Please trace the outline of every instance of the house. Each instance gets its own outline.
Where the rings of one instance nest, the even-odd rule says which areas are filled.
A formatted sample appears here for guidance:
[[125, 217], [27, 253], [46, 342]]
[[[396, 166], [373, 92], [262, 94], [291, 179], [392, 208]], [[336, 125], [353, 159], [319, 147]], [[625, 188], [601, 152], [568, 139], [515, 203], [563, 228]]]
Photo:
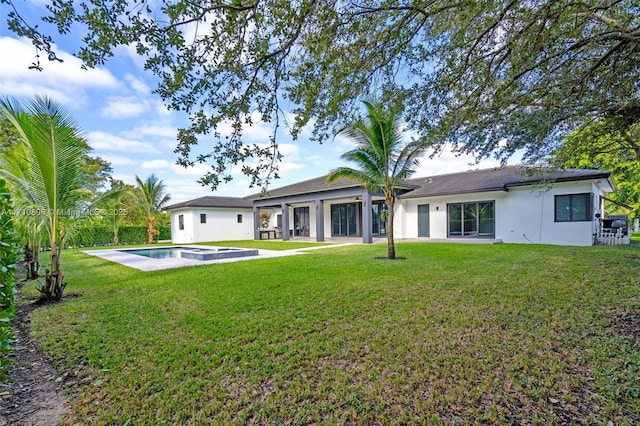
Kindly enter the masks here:
[[165, 207], [171, 214], [171, 234], [172, 242], [177, 244], [229, 240], [244, 240], [253, 238], [254, 233], [252, 201], [244, 198], [207, 196]]
[[[510, 243], [531, 243], [584, 246], [593, 244], [599, 231], [604, 194], [613, 191], [614, 186], [608, 172], [593, 170], [528, 168], [517, 166], [503, 167], [411, 179], [399, 188], [395, 209], [394, 234], [395, 239], [454, 239], [484, 238]], [[376, 237], [386, 237], [386, 220], [388, 209], [382, 193], [368, 191], [355, 181], [340, 179], [331, 184], [324, 176], [270, 190], [266, 193], [245, 198], [206, 197], [171, 206], [172, 242], [182, 242], [231, 239], [229, 233], [234, 214], [250, 214], [248, 232], [235, 234], [240, 239], [290, 238], [303, 237], [318, 241], [339, 237], [355, 237], [368, 244]], [[213, 221], [205, 226], [195, 222], [205, 207], [200, 200], [207, 199], [209, 213], [217, 212], [220, 222]], [[180, 227], [180, 215], [191, 218]], [[212, 199], [224, 199], [224, 203]], [[173, 230], [181, 232], [173, 236]]]

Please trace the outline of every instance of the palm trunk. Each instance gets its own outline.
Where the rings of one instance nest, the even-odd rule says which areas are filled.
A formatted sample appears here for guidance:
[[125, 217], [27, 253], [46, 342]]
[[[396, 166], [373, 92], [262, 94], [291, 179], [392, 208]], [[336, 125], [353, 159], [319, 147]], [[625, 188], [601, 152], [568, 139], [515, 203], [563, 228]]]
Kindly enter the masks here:
[[395, 199], [392, 198], [386, 201], [389, 208], [389, 213], [387, 217], [387, 228], [388, 250], [388, 259], [395, 259], [396, 257], [395, 251], [394, 234], [393, 221], [394, 223], [394, 203]]
[[148, 227], [148, 244], [153, 244], [154, 242], [155, 231], [153, 218], [149, 218], [147, 219]]
[[33, 260], [31, 266], [31, 271], [34, 278], [37, 278], [39, 275], [39, 270], [40, 266], [39, 259], [40, 248], [39, 244], [35, 243], [33, 247]]
[[40, 302], [45, 303], [57, 302], [61, 300], [66, 283], [63, 281], [64, 277], [60, 265], [57, 243], [53, 240], [51, 250], [51, 272], [47, 269], [45, 272], [45, 285], [39, 290], [41, 294]]

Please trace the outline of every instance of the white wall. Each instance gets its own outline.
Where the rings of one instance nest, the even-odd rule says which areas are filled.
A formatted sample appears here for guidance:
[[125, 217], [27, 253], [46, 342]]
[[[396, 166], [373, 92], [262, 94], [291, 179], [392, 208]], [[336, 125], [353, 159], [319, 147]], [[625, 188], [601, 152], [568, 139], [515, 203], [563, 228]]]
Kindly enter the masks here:
[[507, 243], [531, 243], [587, 246], [593, 244], [593, 235], [595, 231], [595, 220], [583, 222], [554, 222], [555, 195], [586, 193], [593, 193], [593, 212], [598, 210], [600, 190], [592, 181], [575, 182], [559, 183], [552, 186], [534, 186], [511, 188], [507, 191], [500, 191], [481, 193], [405, 200], [401, 201], [404, 217], [402, 221], [396, 219], [396, 226], [401, 225], [402, 230], [400, 238], [418, 238], [418, 224], [417, 205], [422, 204], [429, 204], [430, 220], [430, 238], [447, 238], [447, 203], [468, 202], [495, 201], [495, 238]]
[[[187, 208], [176, 210], [171, 212], [171, 226], [172, 242], [177, 244], [229, 240], [245, 240], [254, 238], [253, 227], [253, 213], [252, 209], [193, 208]], [[179, 215], [184, 215], [184, 230], [179, 230]], [[200, 223], [200, 214], [206, 214], [206, 223]], [[237, 218], [239, 214], [242, 214], [242, 223], [238, 223]]]

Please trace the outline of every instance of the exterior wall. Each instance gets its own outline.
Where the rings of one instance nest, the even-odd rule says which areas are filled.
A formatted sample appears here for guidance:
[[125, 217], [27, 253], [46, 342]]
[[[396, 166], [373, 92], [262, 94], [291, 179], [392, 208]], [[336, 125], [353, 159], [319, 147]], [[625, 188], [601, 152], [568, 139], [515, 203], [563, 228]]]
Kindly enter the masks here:
[[[229, 240], [242, 240], [253, 239], [253, 213], [251, 209], [196, 208], [188, 208], [171, 211], [171, 226], [172, 242], [177, 244]], [[184, 230], [179, 230], [178, 215], [184, 215]], [[200, 223], [200, 214], [207, 214], [206, 223]], [[242, 223], [237, 223], [237, 215], [242, 214], [243, 218]]]
[[403, 229], [399, 238], [418, 238], [418, 222], [417, 205], [422, 204], [429, 204], [430, 238], [447, 238], [447, 203], [494, 201], [495, 227], [495, 238], [507, 243], [532, 243], [562, 245], [588, 246], [593, 244], [593, 236], [596, 231], [596, 221], [572, 222], [555, 222], [555, 195], [593, 193], [593, 213], [599, 210], [599, 196], [602, 192], [593, 181], [576, 181], [578, 182], [557, 183], [551, 187], [543, 185], [511, 188], [507, 191], [485, 192], [481, 193], [403, 200], [402, 207], [397, 211], [404, 211], [403, 219], [396, 219], [396, 227]]

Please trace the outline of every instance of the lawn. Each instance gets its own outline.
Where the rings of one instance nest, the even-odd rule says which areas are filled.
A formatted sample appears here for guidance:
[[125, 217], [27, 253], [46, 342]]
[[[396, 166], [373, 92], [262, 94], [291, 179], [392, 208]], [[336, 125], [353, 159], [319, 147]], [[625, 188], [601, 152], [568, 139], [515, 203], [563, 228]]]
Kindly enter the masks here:
[[407, 259], [394, 261], [375, 259], [386, 252], [385, 245], [359, 245], [329, 248], [304, 255], [144, 273], [80, 253], [65, 253], [63, 264], [69, 284], [66, 292], [80, 295], [32, 312], [33, 335], [51, 356], [67, 383], [75, 383], [68, 424], [191, 425], [214, 424], [596, 424], [636, 424], [640, 419], [640, 344], [636, 339], [640, 325], [640, 247], [609, 246], [583, 248], [524, 245], [475, 245], [399, 243], [396, 251]]

